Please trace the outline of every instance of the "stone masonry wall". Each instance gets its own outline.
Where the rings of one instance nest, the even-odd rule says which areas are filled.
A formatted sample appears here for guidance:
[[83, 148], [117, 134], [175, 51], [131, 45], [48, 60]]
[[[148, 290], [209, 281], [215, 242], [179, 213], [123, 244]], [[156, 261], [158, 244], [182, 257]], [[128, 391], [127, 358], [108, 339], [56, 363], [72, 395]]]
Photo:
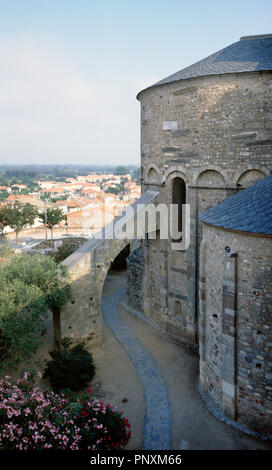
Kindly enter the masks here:
[[144, 258], [143, 247], [141, 246], [131, 253], [127, 259], [128, 268], [127, 269], [127, 289], [128, 303], [135, 309], [139, 311], [144, 311], [143, 294], [143, 288], [144, 264]]
[[237, 169], [246, 170], [254, 164], [258, 167], [271, 165], [272, 124], [271, 117], [272, 107], [271, 102], [272, 72], [260, 73], [248, 73], [189, 79], [147, 89], [138, 95], [141, 102], [141, 157], [144, 170], [148, 170], [149, 165], [153, 163], [163, 172], [167, 169], [178, 164], [184, 166], [191, 182], [199, 167], [203, 170], [210, 165], [215, 165], [225, 171], [231, 181], [236, 182], [234, 177]]
[[180, 177], [186, 182], [186, 202], [190, 204], [191, 218], [191, 241], [189, 249], [184, 253], [172, 252], [170, 245], [166, 246], [165, 241], [155, 240], [144, 241], [145, 265], [145, 283], [143, 287], [144, 307], [146, 316], [151, 317], [160, 325], [163, 331], [196, 343], [198, 339], [198, 323], [199, 257], [202, 234], [202, 226], [198, 221], [198, 215], [237, 191], [268, 175], [272, 165], [272, 73], [253, 72], [184, 80], [147, 89], [138, 95], [141, 105], [141, 134], [142, 190], [160, 188], [159, 202], [169, 204], [172, 200], [172, 183], [174, 177]]
[[[203, 246], [201, 254], [202, 264], [201, 271], [202, 275], [201, 282], [202, 309], [201, 328], [200, 346], [201, 382], [202, 388], [216, 406], [227, 416], [256, 432], [272, 434], [272, 296], [271, 292], [272, 276], [272, 238], [248, 235], [236, 232], [232, 232], [203, 224]], [[228, 259], [236, 262], [236, 273], [226, 273], [226, 245], [236, 257]], [[229, 294], [224, 287], [232, 288]]]
[[67, 268], [72, 291], [72, 298], [61, 310], [60, 320], [61, 338], [69, 337], [76, 343], [82, 340], [87, 340], [91, 346], [103, 343], [102, 324], [101, 297], [104, 283], [107, 273], [117, 256], [124, 251], [136, 236], [135, 231], [136, 222], [143, 208], [156, 201], [158, 192], [146, 192], [139, 200], [139, 205], [133, 205], [128, 213], [125, 212], [111, 222], [100, 232], [96, 234], [96, 238], [90, 239], [77, 250], [63, 261], [63, 265]]

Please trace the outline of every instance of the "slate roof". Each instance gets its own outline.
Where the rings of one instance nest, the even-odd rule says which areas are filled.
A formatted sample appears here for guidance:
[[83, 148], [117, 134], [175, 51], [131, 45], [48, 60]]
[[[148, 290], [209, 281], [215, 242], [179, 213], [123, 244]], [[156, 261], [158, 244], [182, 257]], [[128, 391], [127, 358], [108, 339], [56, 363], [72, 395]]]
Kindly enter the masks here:
[[222, 202], [206, 211], [199, 216], [199, 221], [212, 225], [236, 231], [248, 232], [255, 234], [268, 234], [272, 235], [272, 174], [266, 178], [262, 179], [250, 187], [239, 192], [234, 195], [229, 197]]
[[175, 73], [156, 83], [147, 89], [156, 86], [184, 79], [213, 75], [235, 73], [241, 72], [268, 71], [272, 71], [272, 33], [265, 35], [241, 37], [240, 41], [236, 42], [182, 70]]

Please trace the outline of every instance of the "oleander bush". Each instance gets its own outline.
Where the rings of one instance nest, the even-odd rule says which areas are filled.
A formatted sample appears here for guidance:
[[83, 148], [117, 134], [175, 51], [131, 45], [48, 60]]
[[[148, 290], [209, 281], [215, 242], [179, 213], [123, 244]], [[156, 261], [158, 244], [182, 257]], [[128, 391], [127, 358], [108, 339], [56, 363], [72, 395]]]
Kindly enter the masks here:
[[[13, 380], [7, 375], [0, 383], [0, 450], [44, 450], [48, 449], [77, 450], [94, 450], [119, 449], [126, 446], [131, 435], [129, 422], [115, 407], [90, 398], [82, 402], [80, 400], [73, 402], [68, 399], [62, 394], [57, 394], [48, 390], [43, 390], [36, 385], [29, 372], [25, 372], [22, 379]], [[41, 377], [40, 372], [36, 376]]]
[[56, 253], [53, 253], [54, 258], [57, 263], [60, 263], [74, 252], [84, 244], [87, 240], [88, 239], [80, 238], [75, 238], [77, 239], [64, 240], [63, 245], [59, 247]]
[[44, 374], [44, 378], [49, 378], [52, 387], [54, 391], [66, 390], [67, 389], [74, 391], [78, 391], [86, 387], [87, 383], [92, 380], [95, 373], [95, 367], [93, 363], [93, 359], [92, 354], [87, 351], [84, 346], [86, 345], [82, 342], [71, 348], [71, 342], [68, 338], [62, 341], [60, 349], [56, 349], [50, 352], [52, 359], [53, 360], [47, 361], [46, 368]]
[[63, 245], [57, 249], [59, 250], [54, 254], [54, 258], [57, 263], [59, 263], [61, 262], [69, 256], [75, 251], [77, 250], [78, 246], [77, 244], [74, 243]]
[[[80, 444], [83, 449], [119, 449], [126, 446], [128, 443], [131, 435], [129, 421], [115, 408], [108, 404], [105, 405], [102, 401], [95, 400], [91, 402], [87, 401], [83, 402], [81, 406], [81, 411], [77, 421], [77, 423], [81, 430], [81, 434], [82, 438]], [[90, 447], [90, 435], [93, 436], [94, 447]]]

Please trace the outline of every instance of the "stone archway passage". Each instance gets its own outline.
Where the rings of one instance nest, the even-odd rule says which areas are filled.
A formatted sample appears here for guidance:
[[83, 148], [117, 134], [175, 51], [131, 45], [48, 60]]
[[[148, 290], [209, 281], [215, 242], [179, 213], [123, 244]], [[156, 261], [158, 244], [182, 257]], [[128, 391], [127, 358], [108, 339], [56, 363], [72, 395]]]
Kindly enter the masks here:
[[[86, 340], [97, 345], [103, 342], [102, 332], [101, 311], [101, 296], [104, 282], [111, 263], [116, 257], [135, 237], [135, 227], [139, 214], [147, 208], [150, 203], [155, 203], [160, 191], [147, 191], [130, 207], [130, 211], [126, 210], [123, 214], [115, 219], [104, 228], [101, 232], [97, 233], [95, 238], [91, 239], [85, 243], [62, 263], [68, 269], [72, 291], [73, 299], [61, 308], [60, 329], [61, 338], [70, 337], [75, 342]], [[127, 235], [123, 239], [122, 232], [122, 228], [124, 224], [129, 228]]]
[[151, 356], [144, 348], [128, 327], [121, 319], [118, 312], [118, 304], [125, 294], [125, 289], [121, 288], [112, 294], [102, 298], [102, 312], [106, 322], [119, 342], [127, 353], [134, 365], [142, 383], [144, 389], [146, 406], [145, 414], [144, 433], [142, 450], [171, 450], [171, 423], [170, 408], [167, 389], [162, 376]]

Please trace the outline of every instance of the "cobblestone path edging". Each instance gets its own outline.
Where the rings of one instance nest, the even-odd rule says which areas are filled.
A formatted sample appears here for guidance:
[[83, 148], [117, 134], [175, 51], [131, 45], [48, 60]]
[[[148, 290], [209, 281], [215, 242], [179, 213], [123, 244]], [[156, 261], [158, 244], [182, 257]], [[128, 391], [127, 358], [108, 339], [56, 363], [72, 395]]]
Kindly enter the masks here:
[[144, 390], [146, 407], [145, 411], [144, 432], [142, 450], [167, 450], [171, 449], [171, 425], [170, 408], [167, 389], [162, 376], [151, 356], [143, 347], [125, 323], [121, 319], [118, 312], [118, 304], [125, 294], [125, 288], [120, 288], [112, 294], [102, 297], [102, 312], [105, 320], [119, 342], [127, 353], [134, 365], [142, 383]]

